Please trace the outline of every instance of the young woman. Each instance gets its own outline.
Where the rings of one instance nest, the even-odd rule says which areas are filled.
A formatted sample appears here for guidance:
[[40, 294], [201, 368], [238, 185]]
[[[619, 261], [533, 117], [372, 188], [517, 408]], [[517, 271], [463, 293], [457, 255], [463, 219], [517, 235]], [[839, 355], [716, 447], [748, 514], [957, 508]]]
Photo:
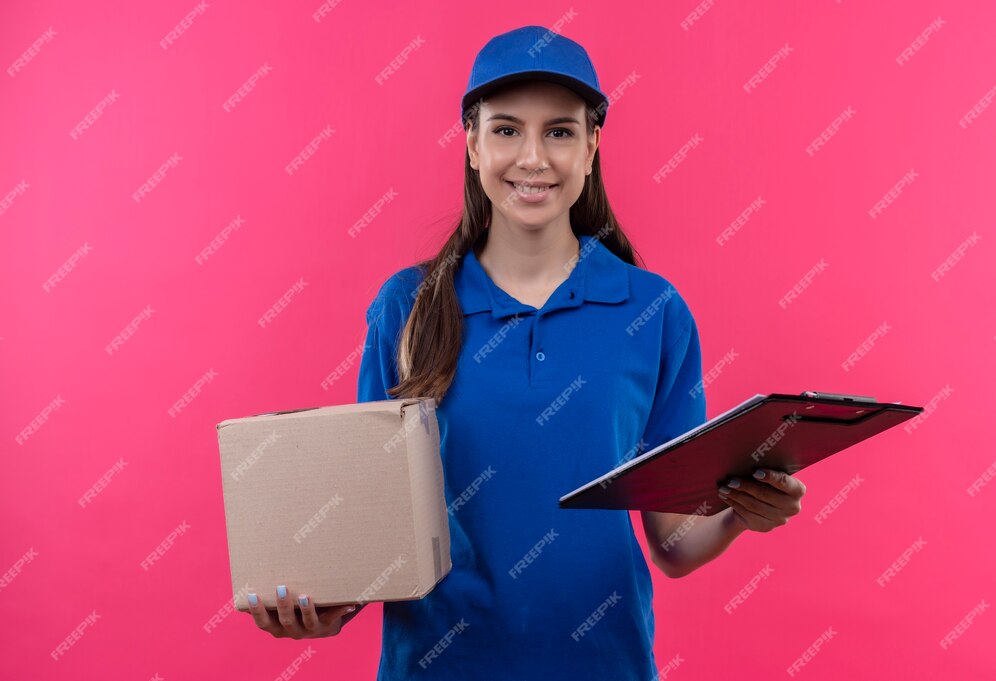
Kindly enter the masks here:
[[[463, 217], [438, 255], [389, 276], [367, 310], [368, 334], [359, 374], [358, 402], [421, 395], [436, 397], [451, 541], [452, 571], [422, 600], [385, 603], [379, 679], [651, 679], [656, 675], [651, 577], [627, 511], [558, 509], [558, 497], [633, 457], [706, 421], [698, 329], [688, 306], [668, 280], [636, 265], [634, 251], [611, 210], [601, 178], [598, 149], [608, 103], [585, 50], [575, 42], [535, 25], [496, 36], [478, 54], [462, 104], [467, 136]], [[799, 511], [804, 485], [784, 472], [766, 470], [763, 479], [731, 481], [720, 489], [729, 508], [711, 516], [642, 512], [642, 524], [655, 567], [671, 578], [685, 575], [718, 556], [743, 530], [768, 531]], [[331, 607], [319, 617], [305, 598], [298, 621], [291, 594], [286, 594], [279, 626], [263, 610], [256, 621], [276, 635], [303, 637], [334, 635], [355, 613]], [[687, 530], [669, 551], [661, 547], [680, 524]]]

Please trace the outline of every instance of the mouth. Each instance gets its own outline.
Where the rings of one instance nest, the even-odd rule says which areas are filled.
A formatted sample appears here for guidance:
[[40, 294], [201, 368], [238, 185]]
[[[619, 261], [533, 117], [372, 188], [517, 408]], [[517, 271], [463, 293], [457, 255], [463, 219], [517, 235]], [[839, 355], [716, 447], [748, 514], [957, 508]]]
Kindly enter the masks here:
[[539, 185], [517, 184], [506, 180], [505, 183], [521, 195], [526, 196], [539, 196], [547, 194], [552, 189], [559, 187], [558, 184]]

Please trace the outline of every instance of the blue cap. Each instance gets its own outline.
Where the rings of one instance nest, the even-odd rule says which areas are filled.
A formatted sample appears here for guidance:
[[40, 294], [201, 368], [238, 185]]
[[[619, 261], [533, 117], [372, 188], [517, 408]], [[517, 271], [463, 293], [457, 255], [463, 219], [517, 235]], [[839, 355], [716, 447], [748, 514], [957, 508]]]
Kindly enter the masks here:
[[461, 119], [465, 124], [467, 115], [478, 100], [506, 83], [523, 80], [545, 80], [560, 84], [573, 90], [598, 111], [597, 124], [603, 126], [607, 111], [609, 98], [601, 91], [594, 67], [585, 49], [577, 42], [541, 26], [525, 26], [493, 37], [481, 48], [474, 61], [466, 92], [462, 98]]

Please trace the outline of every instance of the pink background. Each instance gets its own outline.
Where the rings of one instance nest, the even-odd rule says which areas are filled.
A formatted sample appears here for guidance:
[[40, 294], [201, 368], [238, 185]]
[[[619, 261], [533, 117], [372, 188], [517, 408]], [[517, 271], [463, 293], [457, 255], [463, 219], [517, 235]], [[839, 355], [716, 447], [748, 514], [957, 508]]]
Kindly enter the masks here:
[[[291, 408], [353, 402], [366, 305], [389, 274], [433, 253], [453, 227], [461, 205], [464, 135], [439, 143], [454, 125], [474, 54], [490, 36], [527, 23], [554, 26], [589, 49], [606, 92], [638, 75], [609, 108], [601, 159], [612, 204], [647, 265], [679, 286], [696, 316], [702, 339], [710, 417], [759, 392], [831, 391], [931, 407], [930, 415], [909, 432], [899, 427], [798, 474], [808, 487], [801, 514], [771, 533], [746, 533], [720, 558], [680, 581], [655, 573], [658, 665], [680, 659], [666, 679], [791, 678], [785, 670], [830, 627], [836, 634], [795, 675], [806, 679], [994, 678], [996, 616], [987, 608], [945, 648], [940, 643], [976, 607], [996, 600], [991, 518], [996, 510], [996, 480], [966, 491], [995, 464], [989, 429], [996, 336], [993, 233], [996, 109], [987, 106], [996, 85], [992, 3], [888, 2], [717, 3], [685, 29], [696, 2], [571, 4], [365, 3], [346, 0], [316, 21], [320, 3], [212, 2], [198, 15], [195, 0], [157, 4], [17, 1], [0, 9], [0, 195], [13, 197], [0, 208], [0, 363], [3, 383], [0, 578], [0, 679], [274, 679], [310, 646], [315, 655], [296, 672], [296, 679], [374, 678], [380, 650], [381, 605], [370, 606], [335, 639], [273, 640], [242, 613], [224, 614], [231, 592], [215, 424], [226, 418]], [[355, 239], [346, 232], [389, 190], [398, 194]], [[284, 169], [326, 126], [335, 130], [293, 175]], [[272, 322], [261, 328], [258, 319], [301, 279], [306, 284]], [[764, 203], [723, 246], [716, 239], [759, 196]], [[702, 139], [662, 182], [653, 177], [695, 134]], [[212, 368], [217, 374], [175, 417], [168, 410]], [[750, 93], [743, 87], [786, 43], [791, 50]], [[202, 265], [195, 259], [236, 217], [244, 221]], [[862, 481], [821, 524], [814, 517], [857, 475]], [[827, 267], [785, 308], [778, 301], [822, 261]], [[768, 566], [771, 572], [732, 614], [723, 607]], [[94, 611], [98, 617], [56, 662], [50, 654]], [[921, 548], [883, 588], [875, 580], [921, 539]], [[175, 154], [181, 158], [139, 202], [132, 195]], [[805, 151], [849, 107], [855, 112], [816, 153]], [[849, 371], [841, 364], [885, 323], [888, 329]], [[381, 85], [374, 78], [411, 42], [422, 42]], [[149, 570], [140, 565], [178, 526], [186, 529]], [[869, 213], [911, 169], [916, 177], [874, 218]], [[222, 106], [259, 69], [268, 71], [230, 112]], [[74, 139], [71, 131], [112, 92], [115, 100]], [[146, 318], [112, 354], [105, 349], [137, 316]], [[159, 42], [192, 11], [191, 24], [165, 50]], [[120, 469], [89, 503], [78, 502], [115, 465]], [[47, 291], [44, 285], [81, 249], [87, 253]], [[962, 257], [938, 280], [931, 275], [964, 244]], [[907, 60], [899, 56], [934, 23], [935, 29]], [[54, 31], [29, 60], [15, 64], [50, 27]], [[326, 390], [321, 383], [345, 361], [346, 373]], [[30, 425], [53, 401], [59, 405], [38, 428]]]

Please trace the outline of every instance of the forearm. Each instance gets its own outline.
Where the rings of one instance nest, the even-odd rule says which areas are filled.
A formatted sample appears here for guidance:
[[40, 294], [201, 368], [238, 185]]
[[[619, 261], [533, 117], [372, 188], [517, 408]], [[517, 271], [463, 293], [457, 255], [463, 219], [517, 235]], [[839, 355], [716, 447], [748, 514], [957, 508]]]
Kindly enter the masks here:
[[737, 522], [732, 508], [726, 508], [720, 512], [710, 516], [696, 515], [678, 516], [653, 512], [642, 512], [644, 526], [653, 562], [668, 576], [674, 578], [687, 575], [720, 555], [745, 529], [743, 525]]

